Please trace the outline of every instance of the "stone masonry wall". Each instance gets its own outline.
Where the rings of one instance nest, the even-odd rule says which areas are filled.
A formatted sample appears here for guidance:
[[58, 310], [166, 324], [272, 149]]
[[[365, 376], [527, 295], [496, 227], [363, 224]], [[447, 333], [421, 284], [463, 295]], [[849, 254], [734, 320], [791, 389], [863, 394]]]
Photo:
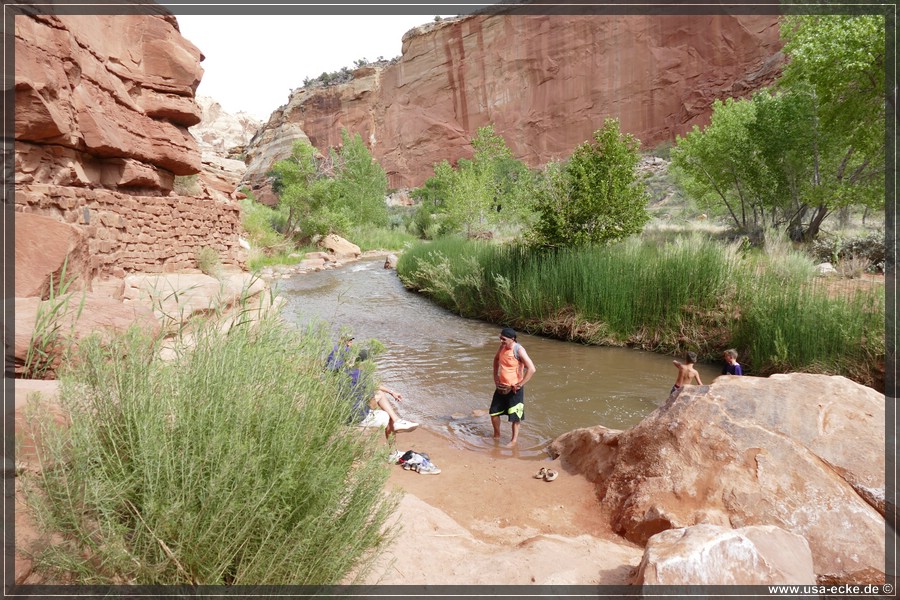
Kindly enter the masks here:
[[108, 190], [92, 190], [88, 195], [76, 188], [48, 185], [21, 186], [16, 192], [16, 211], [30, 212], [52, 217], [80, 228], [86, 235], [90, 258], [90, 270], [95, 274], [107, 274], [120, 277], [129, 272], [170, 272], [197, 267], [196, 253], [202, 248], [209, 247], [217, 251], [225, 264], [239, 262], [239, 258], [233, 255], [233, 245], [241, 231], [239, 207], [235, 204], [212, 202], [207, 198], [184, 196], [135, 196]]

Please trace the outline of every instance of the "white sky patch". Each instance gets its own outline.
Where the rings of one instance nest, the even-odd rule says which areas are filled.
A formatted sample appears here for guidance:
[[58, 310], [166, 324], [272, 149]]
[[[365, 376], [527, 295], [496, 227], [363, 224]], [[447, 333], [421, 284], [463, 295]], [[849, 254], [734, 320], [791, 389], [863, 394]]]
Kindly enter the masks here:
[[371, 62], [380, 58], [388, 60], [401, 55], [402, 36], [413, 27], [434, 22], [436, 14], [428, 15], [370, 15], [366, 16], [284, 15], [274, 16], [246, 15], [210, 16], [178, 15], [177, 19], [182, 35], [196, 45], [206, 57], [201, 64], [205, 73], [197, 90], [197, 96], [208, 96], [219, 102], [225, 111], [233, 114], [242, 111], [265, 121], [274, 110], [287, 102], [291, 90], [302, 87], [305, 78], [314, 79], [324, 72], [338, 71], [343, 67], [354, 68], [354, 61], [364, 58]]

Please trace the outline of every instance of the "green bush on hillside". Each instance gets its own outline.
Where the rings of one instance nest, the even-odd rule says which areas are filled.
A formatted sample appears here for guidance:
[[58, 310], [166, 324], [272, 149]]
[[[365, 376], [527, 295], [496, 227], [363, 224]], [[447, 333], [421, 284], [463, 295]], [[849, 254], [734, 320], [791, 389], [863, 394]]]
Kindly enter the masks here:
[[638, 180], [636, 170], [639, 160], [639, 141], [629, 134], [621, 134], [617, 120], [607, 118], [603, 128], [596, 131], [592, 140], [578, 146], [567, 162], [560, 166], [549, 165], [545, 170], [544, 185], [536, 187], [538, 220], [529, 233], [532, 243], [541, 247], [556, 248], [572, 248], [617, 241], [639, 232], [650, 218], [646, 210], [647, 196], [643, 182]]

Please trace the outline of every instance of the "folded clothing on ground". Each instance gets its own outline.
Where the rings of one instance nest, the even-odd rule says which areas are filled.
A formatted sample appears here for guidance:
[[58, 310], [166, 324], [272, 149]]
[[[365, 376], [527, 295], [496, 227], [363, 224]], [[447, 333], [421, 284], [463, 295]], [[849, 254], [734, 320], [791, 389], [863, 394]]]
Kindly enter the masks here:
[[440, 473], [440, 469], [431, 462], [427, 454], [409, 450], [397, 459], [397, 464], [401, 464], [405, 470], [413, 470], [421, 474], [436, 474]]

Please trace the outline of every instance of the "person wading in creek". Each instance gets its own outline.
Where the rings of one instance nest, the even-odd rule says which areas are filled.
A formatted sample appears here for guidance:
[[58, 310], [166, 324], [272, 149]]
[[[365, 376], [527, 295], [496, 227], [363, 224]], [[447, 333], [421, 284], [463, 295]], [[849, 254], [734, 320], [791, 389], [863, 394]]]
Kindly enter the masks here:
[[500, 331], [500, 346], [493, 360], [493, 375], [495, 388], [489, 412], [493, 429], [493, 438], [500, 438], [500, 416], [506, 413], [512, 428], [512, 438], [506, 447], [513, 447], [517, 442], [521, 423], [524, 419], [524, 386], [532, 377], [536, 371], [534, 364], [523, 347], [516, 342], [516, 332], [507, 326]]

